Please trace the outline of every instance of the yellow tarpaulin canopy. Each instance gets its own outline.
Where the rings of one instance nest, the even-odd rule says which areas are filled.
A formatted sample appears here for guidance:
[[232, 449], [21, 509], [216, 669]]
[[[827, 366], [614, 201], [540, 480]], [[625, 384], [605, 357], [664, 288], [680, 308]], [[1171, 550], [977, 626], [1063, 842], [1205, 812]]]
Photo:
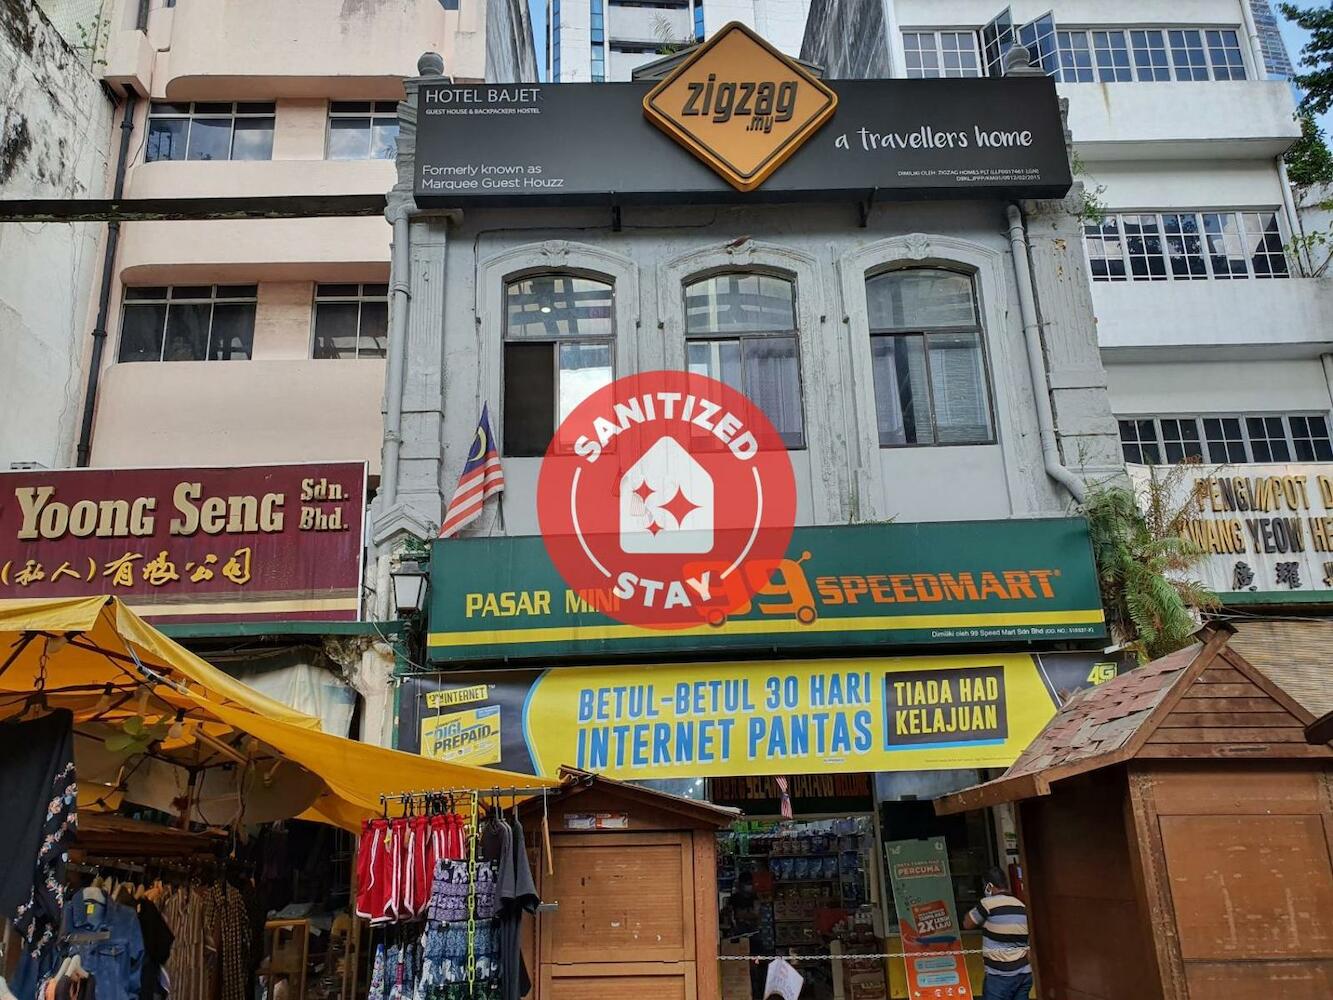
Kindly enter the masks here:
[[292, 813], [351, 829], [380, 810], [380, 794], [433, 789], [543, 788], [557, 782], [532, 776], [441, 762], [324, 733], [317, 718], [296, 711], [265, 696], [207, 663], [146, 623], [113, 596], [0, 602], [0, 719], [12, 718], [42, 702], [49, 708], [66, 708], [74, 712], [77, 732], [95, 736], [138, 716], [170, 722], [182, 719], [184, 734], [157, 742], [150, 753], [156, 759], [194, 770], [245, 761], [259, 771], [281, 764], [295, 764], [318, 779], [320, 788], [313, 802], [294, 802]]

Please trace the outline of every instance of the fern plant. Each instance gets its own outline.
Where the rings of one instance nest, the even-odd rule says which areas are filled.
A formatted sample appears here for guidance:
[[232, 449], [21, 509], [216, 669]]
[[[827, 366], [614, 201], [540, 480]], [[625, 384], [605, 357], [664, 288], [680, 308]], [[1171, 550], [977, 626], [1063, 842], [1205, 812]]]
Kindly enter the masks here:
[[1189, 503], [1179, 505], [1179, 475], [1183, 473], [1183, 466], [1162, 478], [1149, 478], [1140, 497], [1124, 486], [1106, 485], [1091, 489], [1081, 509], [1088, 521], [1103, 603], [1113, 638], [1145, 659], [1155, 659], [1188, 645], [1199, 625], [1198, 612], [1218, 607], [1218, 597], [1189, 575], [1206, 553], [1180, 531], [1189, 514]]

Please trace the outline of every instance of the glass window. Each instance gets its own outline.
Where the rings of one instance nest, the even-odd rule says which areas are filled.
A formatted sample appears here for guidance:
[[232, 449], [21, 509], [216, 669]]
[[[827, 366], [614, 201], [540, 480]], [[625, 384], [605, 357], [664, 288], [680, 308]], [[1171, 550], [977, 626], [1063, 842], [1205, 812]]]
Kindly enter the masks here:
[[1160, 426], [1166, 464], [1176, 464], [1183, 461], [1202, 461], [1203, 453], [1199, 430], [1198, 421], [1194, 418], [1163, 418], [1160, 422]]
[[185, 103], [151, 102], [145, 156], [146, 162], [178, 160], [271, 160], [275, 119], [274, 102], [207, 102]]
[[1246, 79], [1245, 67], [1237, 31], [1229, 29], [1212, 29], [1205, 32], [1209, 59], [1212, 69], [1213, 78], [1217, 80], [1241, 80]]
[[1121, 218], [1130, 268], [1132, 280], [1166, 280], [1166, 265], [1158, 219], [1156, 215], [1125, 215]]
[[1333, 461], [1333, 443], [1330, 439], [1327, 421], [1324, 416], [1293, 416], [1289, 419], [1296, 460], [1301, 461]]
[[[614, 289], [610, 283], [568, 274], [541, 274], [511, 281], [506, 285], [505, 298], [503, 433], [506, 454], [519, 457], [545, 454], [559, 421], [591, 393], [612, 382], [614, 370]], [[560, 442], [560, 447], [572, 447], [572, 442]]]
[[1092, 59], [1092, 52], [1087, 31], [1058, 31], [1057, 36], [1059, 51], [1059, 79], [1065, 83], [1084, 82], [1093, 82], [1095, 78]]
[[1176, 79], [1182, 81], [1200, 81], [1209, 79], [1208, 67], [1202, 40], [1202, 33], [1196, 29], [1172, 29], [1167, 32]]
[[1132, 30], [1128, 32], [1135, 73], [1135, 79], [1141, 82], [1160, 81], [1169, 81], [1171, 77], [1169, 60], [1163, 32], [1159, 30]]
[[1164, 214], [1162, 218], [1166, 249], [1172, 276], [1178, 279], [1196, 279], [1208, 277], [1203, 251], [1199, 220], [1195, 213], [1183, 214]]
[[1049, 13], [1017, 28], [1017, 41], [1027, 49], [1031, 65], [1039, 67], [1049, 75], [1057, 75], [1059, 68], [1059, 55], [1055, 19]]
[[388, 325], [388, 286], [384, 284], [318, 284], [315, 293], [312, 358], [320, 359], [384, 358], [386, 354]]
[[327, 149], [327, 158], [334, 160], [395, 159], [397, 152], [398, 123], [396, 102], [391, 101], [366, 102], [332, 102], [329, 106]]
[[1245, 249], [1238, 218], [1235, 213], [1203, 213], [1204, 231], [1209, 250], [1210, 264], [1214, 278], [1223, 279], [1247, 276]]
[[794, 283], [785, 278], [761, 273], [723, 273], [688, 284], [685, 289], [685, 327], [688, 370], [726, 383], [763, 411], [781, 435], [788, 448], [804, 447], [803, 420]]
[[904, 32], [903, 37], [907, 76], [911, 78], [979, 77], [981, 72], [976, 33], [971, 31], [925, 31], [921, 32]]
[[928, 444], [989, 443], [993, 438], [985, 357], [972, 280], [965, 275], [940, 269], [905, 269], [872, 276], [866, 285], [879, 439], [882, 447]]
[[1119, 419], [1118, 424], [1124, 458], [1127, 463], [1140, 464], [1161, 464], [1161, 453], [1156, 434], [1155, 422], [1150, 419]]
[[1091, 31], [1094, 59], [1097, 66], [1099, 82], [1127, 82], [1132, 79], [1129, 50], [1126, 43], [1125, 32], [1120, 30]]
[[1330, 438], [1327, 417], [1323, 414], [1221, 414], [1196, 417], [1147, 417], [1119, 418], [1118, 423], [1126, 461], [1153, 464], [1204, 461], [1219, 465], [1300, 461], [1333, 461], [1333, 442]]
[[1246, 212], [1241, 217], [1244, 234], [1244, 242], [1253, 275], [1258, 278], [1288, 277], [1288, 268], [1280, 230], [1275, 212]]
[[242, 286], [184, 286], [126, 289], [117, 358], [121, 362], [233, 360], [250, 359], [252, 351], [257, 293], [256, 285]]
[[1099, 223], [1085, 223], [1085, 239], [1092, 276], [1094, 281], [1126, 281], [1127, 277], [1123, 243], [1120, 232], [1118, 217], [1108, 216]]
[[980, 31], [981, 47], [985, 69], [985, 75], [993, 77], [1003, 76], [1003, 58], [1014, 44], [1014, 27], [1011, 10], [1007, 7], [984, 25]]

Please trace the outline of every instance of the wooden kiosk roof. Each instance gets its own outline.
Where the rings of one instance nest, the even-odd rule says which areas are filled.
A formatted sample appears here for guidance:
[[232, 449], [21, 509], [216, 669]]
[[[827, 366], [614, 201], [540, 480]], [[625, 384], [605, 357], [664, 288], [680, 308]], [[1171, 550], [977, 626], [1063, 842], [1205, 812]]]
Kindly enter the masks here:
[[1003, 776], [935, 800], [939, 814], [950, 814], [1049, 794], [1056, 781], [1137, 759], [1173, 760], [1309, 758], [1333, 760], [1333, 747], [1306, 743], [1306, 728], [1314, 722], [1313, 715], [1230, 645], [1235, 630], [1220, 624], [1203, 630], [1200, 642], [1073, 696]]

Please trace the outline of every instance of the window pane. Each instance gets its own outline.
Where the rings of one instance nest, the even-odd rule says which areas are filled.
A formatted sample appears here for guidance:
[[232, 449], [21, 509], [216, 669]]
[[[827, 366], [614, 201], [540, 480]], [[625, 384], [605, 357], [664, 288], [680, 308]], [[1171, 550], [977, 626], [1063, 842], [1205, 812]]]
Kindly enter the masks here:
[[927, 340], [934, 404], [934, 411], [937, 440], [941, 443], [976, 443], [989, 441], [991, 437], [990, 415], [985, 373], [979, 334], [975, 332], [931, 334]]
[[1178, 278], [1196, 279], [1207, 277], [1206, 266], [1204, 261], [1198, 216], [1192, 214], [1169, 214], [1163, 216], [1166, 248], [1173, 277]]
[[1297, 460], [1306, 461], [1333, 461], [1333, 442], [1331, 442], [1325, 418], [1321, 416], [1290, 417], [1291, 428]]
[[977, 323], [970, 277], [953, 272], [935, 269], [910, 269], [887, 272], [869, 279], [866, 286], [871, 329], [920, 329], [943, 326], [971, 326]]
[[238, 118], [235, 123], [232, 151], [232, 160], [255, 160], [266, 161], [272, 159], [274, 124], [274, 118]]
[[1118, 217], [1108, 216], [1100, 223], [1085, 223], [1085, 238], [1092, 276], [1095, 281], [1127, 281], [1123, 242], [1120, 234]]
[[880, 446], [932, 443], [926, 375], [924, 338], [918, 335], [880, 335], [871, 337], [872, 358]]
[[[569, 341], [558, 344], [559, 360], [558, 410], [557, 421], [561, 422], [587, 397], [612, 381], [612, 349], [609, 343]], [[571, 448], [574, 443], [572, 439], [561, 443]]]
[[797, 339], [793, 337], [747, 338], [743, 343], [743, 359], [745, 375], [745, 393], [766, 415], [778, 431], [787, 447], [802, 447], [804, 443], [801, 391]]
[[231, 146], [232, 118], [194, 118], [191, 124], [188, 160], [213, 160], [224, 161], [229, 159]]
[[1170, 68], [1163, 33], [1159, 30], [1134, 30], [1129, 32], [1136, 77], [1140, 81], [1170, 81]]
[[721, 274], [689, 285], [686, 290], [686, 334], [704, 334], [738, 332], [791, 331], [796, 328], [794, 308], [794, 285], [789, 281], [768, 274]]
[[184, 160], [186, 156], [187, 140], [189, 121], [185, 118], [150, 118], [145, 155], [146, 162]]
[[1164, 280], [1166, 276], [1166, 265], [1163, 253], [1163, 247], [1158, 220], [1155, 215], [1125, 215], [1122, 220], [1131, 273], [1134, 280]]
[[1230, 417], [1218, 418], [1214, 417], [1203, 419], [1204, 434], [1207, 441], [1209, 462], [1221, 464], [1242, 464], [1248, 461], [1239, 418]]
[[1286, 439], [1284, 423], [1281, 417], [1248, 417], [1245, 422], [1254, 462], [1281, 462], [1291, 460], [1290, 452]]
[[568, 275], [540, 275], [510, 283], [506, 290], [507, 310], [507, 337], [561, 338], [566, 337], [609, 337], [614, 333], [613, 318], [613, 289], [611, 285], [585, 278]]
[[167, 308], [165, 304], [137, 304], [124, 306], [118, 360], [124, 362], [159, 361], [162, 353], [163, 333]]
[[167, 318], [166, 340], [163, 358], [167, 361], [201, 361], [207, 358], [209, 327], [212, 304], [178, 304], [174, 303], [170, 306]]
[[1124, 459], [1127, 463], [1144, 464], [1144, 459], [1137, 431], [1137, 421], [1120, 419], [1118, 423], [1119, 434], [1122, 446], [1122, 451]]
[[209, 360], [243, 360], [251, 358], [252, 353], [255, 313], [255, 304], [218, 303], [214, 308], [209, 348]]
[[1093, 69], [1092, 54], [1087, 31], [1060, 31], [1057, 35], [1059, 50], [1059, 79], [1063, 82], [1093, 82], [1095, 78]]
[[1236, 213], [1203, 213], [1205, 237], [1208, 245], [1213, 274], [1216, 279], [1227, 279], [1247, 276], [1245, 253], [1238, 220]]
[[317, 359], [356, 358], [358, 315], [358, 304], [354, 302], [319, 302], [315, 308], [315, 329], [313, 356]]
[[1254, 276], [1260, 278], [1285, 277], [1289, 273], [1276, 213], [1270, 212], [1258, 213], [1249, 212], [1240, 214], [1244, 233], [1244, 245]]
[[372, 129], [370, 157], [374, 159], [395, 159], [397, 154], [397, 142], [399, 131], [398, 121], [394, 120], [389, 122], [377, 122]]
[[348, 117], [329, 119], [328, 158], [332, 160], [352, 160], [367, 159], [370, 153], [371, 129], [371, 118]]
[[1208, 80], [1208, 71], [1200, 31], [1193, 29], [1169, 30], [1168, 35], [1172, 61], [1175, 67], [1176, 79], [1181, 81], [1194, 80]]
[[388, 306], [387, 302], [368, 302], [361, 303], [360, 330], [359, 344], [357, 354], [358, 358], [385, 358], [387, 349], [387, 338]]
[[369, 113], [372, 109], [372, 102], [368, 101], [335, 101], [330, 103], [330, 112], [335, 113]]
[[1131, 80], [1130, 57], [1124, 31], [1091, 31], [1094, 57], [1100, 82], [1126, 82]]
[[556, 380], [554, 369], [555, 347], [549, 343], [527, 343], [509, 342], [504, 345], [503, 441], [505, 455], [517, 457], [540, 456], [544, 454], [554, 432]]
[[687, 367], [690, 372], [720, 381], [739, 392], [744, 392], [740, 340], [693, 340], [687, 342]]
[[1162, 438], [1167, 464], [1174, 464], [1187, 460], [1202, 460], [1202, 451], [1197, 420], [1193, 418], [1163, 418], [1160, 422]]

